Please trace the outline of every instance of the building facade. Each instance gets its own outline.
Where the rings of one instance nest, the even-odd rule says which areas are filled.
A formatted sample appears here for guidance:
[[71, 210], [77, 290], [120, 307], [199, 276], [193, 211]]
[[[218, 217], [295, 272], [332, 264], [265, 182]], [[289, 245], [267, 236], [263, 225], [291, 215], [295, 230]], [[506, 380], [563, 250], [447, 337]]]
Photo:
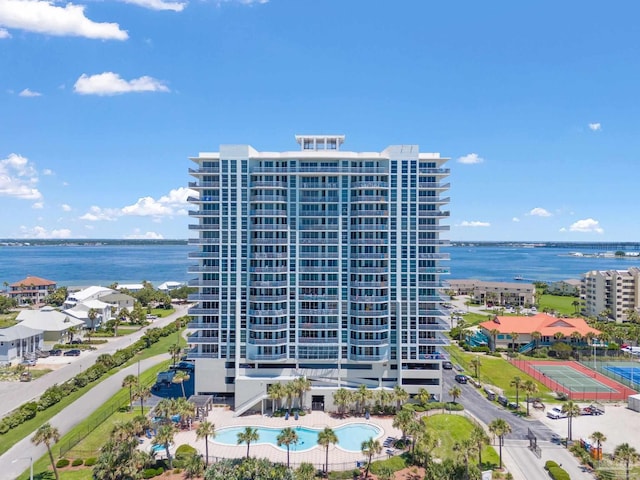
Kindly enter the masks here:
[[17, 282], [10, 284], [8, 293], [9, 297], [17, 300], [19, 305], [36, 305], [44, 303], [45, 298], [57, 288], [56, 282], [42, 278], [33, 276], [27, 276], [27, 277]]
[[475, 303], [490, 304], [490, 306], [531, 306], [536, 304], [535, 290], [535, 285], [527, 283], [517, 282], [495, 282], [470, 279], [449, 280], [449, 289], [456, 295], [469, 295]]
[[447, 315], [440, 306], [445, 301], [441, 276], [449, 272], [441, 263], [449, 258], [439, 250], [449, 243], [439, 235], [450, 227], [440, 224], [450, 213], [442, 209], [450, 200], [442, 196], [449, 186], [442, 181], [450, 172], [442, 166], [448, 160], [435, 153], [420, 153], [417, 145], [391, 146], [379, 153], [341, 151], [344, 136], [295, 136], [300, 150], [280, 152], [259, 152], [247, 145], [222, 145], [217, 153], [200, 153], [190, 174], [197, 179], [188, 186], [198, 193], [188, 199], [195, 208], [189, 214], [198, 221], [189, 227], [196, 235], [189, 241], [197, 250], [189, 255], [196, 263], [188, 270], [197, 276], [188, 283], [199, 290], [189, 298], [197, 304], [188, 312], [192, 316], [189, 357], [196, 360], [195, 393], [231, 396], [237, 412], [265, 408], [268, 385], [304, 376], [312, 382], [311, 403], [317, 408], [332, 408], [332, 392], [341, 387], [392, 388], [398, 384], [413, 394], [423, 387], [439, 398], [442, 393], [442, 345], [446, 345]]
[[619, 322], [629, 321], [629, 316], [637, 318], [640, 305], [640, 268], [634, 267], [627, 270], [591, 271], [582, 276], [581, 297], [583, 304], [583, 314], [589, 317], [598, 317]]

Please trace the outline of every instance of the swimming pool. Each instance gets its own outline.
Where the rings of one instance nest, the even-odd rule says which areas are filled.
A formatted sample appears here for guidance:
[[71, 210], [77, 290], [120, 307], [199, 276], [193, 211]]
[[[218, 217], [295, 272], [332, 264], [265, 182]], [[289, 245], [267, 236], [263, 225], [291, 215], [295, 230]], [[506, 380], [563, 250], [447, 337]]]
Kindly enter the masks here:
[[[362, 442], [371, 438], [378, 438], [382, 433], [382, 429], [374, 425], [361, 423], [350, 423], [333, 429], [338, 439], [338, 447], [344, 450], [355, 452], [360, 452]], [[290, 445], [290, 451], [297, 452], [309, 450], [317, 446], [318, 433], [322, 430], [300, 426], [292, 426], [299, 438], [298, 445]], [[243, 431], [246, 427], [236, 427], [222, 428], [216, 431], [216, 437], [211, 441], [225, 445], [237, 445], [237, 434]], [[286, 446], [278, 447], [277, 442], [277, 437], [282, 430], [281, 428], [259, 427], [254, 427], [259, 433], [259, 439], [252, 444], [269, 444], [286, 451]]]

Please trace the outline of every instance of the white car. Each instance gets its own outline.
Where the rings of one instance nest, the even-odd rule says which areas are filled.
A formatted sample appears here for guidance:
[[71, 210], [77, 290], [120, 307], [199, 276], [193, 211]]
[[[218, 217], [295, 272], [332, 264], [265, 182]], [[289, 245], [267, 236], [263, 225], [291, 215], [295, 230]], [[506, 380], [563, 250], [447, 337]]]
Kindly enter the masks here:
[[547, 417], [553, 419], [560, 419], [565, 418], [567, 417], [565, 413], [559, 408], [558, 407], [554, 407], [549, 411], [547, 413]]

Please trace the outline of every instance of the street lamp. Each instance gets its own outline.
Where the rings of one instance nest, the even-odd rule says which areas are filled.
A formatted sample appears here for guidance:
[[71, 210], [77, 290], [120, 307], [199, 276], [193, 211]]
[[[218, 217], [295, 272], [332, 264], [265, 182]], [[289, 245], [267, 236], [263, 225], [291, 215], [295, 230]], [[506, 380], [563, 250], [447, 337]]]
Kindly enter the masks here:
[[29, 459], [30, 463], [30, 480], [33, 480], [33, 457], [20, 457], [13, 460], [12, 459], [12, 463], [16, 463], [19, 460]]

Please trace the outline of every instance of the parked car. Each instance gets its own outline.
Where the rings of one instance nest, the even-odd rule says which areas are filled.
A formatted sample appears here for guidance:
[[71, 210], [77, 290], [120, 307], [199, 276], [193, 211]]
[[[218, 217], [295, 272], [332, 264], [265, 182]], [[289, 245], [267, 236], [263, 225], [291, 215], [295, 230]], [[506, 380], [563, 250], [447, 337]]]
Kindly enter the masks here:
[[50, 356], [58, 356], [62, 355], [62, 350], [60, 349], [53, 349], [49, 351]]
[[176, 364], [169, 366], [170, 370], [186, 370], [193, 371], [195, 367], [194, 363], [186, 361], [181, 361], [177, 364]]
[[77, 349], [73, 349], [65, 351], [63, 355], [66, 356], [80, 356], [81, 352], [81, 350]]
[[158, 318], [156, 315], [148, 314], [146, 316], [147, 321], [148, 320], [154, 320]]
[[461, 384], [466, 384], [467, 382], [467, 378], [466, 376], [461, 374], [457, 374], [455, 377], [455, 381]]
[[22, 382], [29, 382], [32, 380], [32, 376], [31, 372], [22, 372], [19, 379], [21, 383]]
[[453, 369], [453, 364], [449, 361], [443, 361], [442, 366], [443, 369], [449, 370]]
[[594, 405], [590, 405], [582, 409], [581, 414], [584, 415], [600, 415], [604, 414], [604, 411], [600, 408]]
[[81, 344], [84, 342], [80, 339], [75, 339], [71, 341], [70, 344], [79, 345], [77, 344]]
[[553, 407], [552, 409], [547, 412], [547, 417], [553, 419], [559, 419], [566, 418], [566, 414], [559, 408], [557, 407]]
[[35, 366], [37, 362], [35, 359], [23, 359], [21, 363], [22, 365], [27, 366]]

